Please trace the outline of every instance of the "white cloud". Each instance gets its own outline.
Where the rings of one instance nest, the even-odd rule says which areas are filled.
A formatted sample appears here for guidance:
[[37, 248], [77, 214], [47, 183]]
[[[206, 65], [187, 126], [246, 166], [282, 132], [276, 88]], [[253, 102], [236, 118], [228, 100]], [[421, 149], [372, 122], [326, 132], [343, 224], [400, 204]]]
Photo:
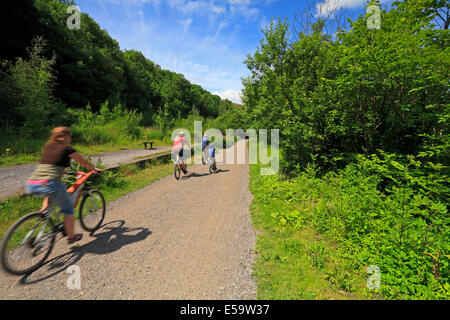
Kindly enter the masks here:
[[242, 104], [242, 100], [241, 91], [239, 90], [235, 90], [229, 89], [221, 92], [215, 91], [213, 93], [214, 95], [218, 95], [222, 99], [227, 99], [235, 103]]
[[[368, 3], [368, 0], [326, 0], [316, 4], [316, 17], [322, 17], [330, 15], [333, 11], [345, 8], [349, 8], [350, 9], [355, 8], [362, 7]], [[381, 0], [380, 3], [387, 2], [391, 0]]]
[[226, 9], [223, 7], [215, 5], [213, 2], [209, 1], [200, 0], [196, 1], [176, 0], [169, 0], [168, 2], [171, 7], [184, 13], [184, 14], [203, 13], [207, 13], [222, 14], [226, 12]]
[[150, 4], [154, 6], [155, 7], [159, 7], [161, 3], [161, 0], [106, 0], [109, 2], [113, 3], [117, 5], [121, 4], [129, 6], [130, 5], [135, 5]]
[[250, 4], [251, 0], [228, 0], [229, 3], [233, 5], [239, 5], [248, 6]]

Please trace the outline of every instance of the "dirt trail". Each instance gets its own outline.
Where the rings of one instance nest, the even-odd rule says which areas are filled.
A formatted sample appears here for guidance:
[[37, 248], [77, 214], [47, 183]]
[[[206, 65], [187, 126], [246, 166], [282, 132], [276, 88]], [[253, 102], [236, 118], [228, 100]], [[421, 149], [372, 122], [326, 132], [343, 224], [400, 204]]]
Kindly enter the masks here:
[[[46, 264], [28, 277], [15, 277], [0, 271], [0, 299], [194, 299], [255, 299], [256, 285], [252, 277], [253, 252], [256, 236], [249, 213], [251, 194], [248, 189], [249, 169], [247, 164], [235, 165], [218, 164], [218, 174], [209, 175], [207, 166], [197, 165], [190, 166], [188, 175], [178, 181], [171, 175], [108, 205], [104, 226], [91, 236], [85, 232], [82, 240], [76, 245], [67, 246], [65, 238], [58, 242]], [[68, 271], [69, 266], [78, 266], [81, 273], [81, 290], [68, 290], [67, 281], [71, 275]]]

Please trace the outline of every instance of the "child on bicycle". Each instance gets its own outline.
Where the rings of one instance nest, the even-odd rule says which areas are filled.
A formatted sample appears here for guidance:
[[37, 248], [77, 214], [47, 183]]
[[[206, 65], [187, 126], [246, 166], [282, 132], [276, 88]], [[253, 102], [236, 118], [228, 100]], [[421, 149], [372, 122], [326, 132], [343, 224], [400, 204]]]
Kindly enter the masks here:
[[90, 170], [96, 170], [94, 166], [77, 153], [70, 145], [72, 138], [70, 127], [58, 127], [52, 130], [51, 136], [45, 145], [39, 165], [29, 178], [26, 187], [26, 193], [40, 197], [44, 197], [41, 212], [48, 208], [50, 202], [59, 206], [64, 214], [64, 228], [67, 235], [69, 244], [81, 240], [83, 234], [74, 234], [74, 213], [73, 204], [67, 191], [66, 186], [60, 181], [65, 172], [65, 168], [70, 166], [70, 159], [74, 160], [84, 167]]
[[203, 154], [202, 155], [202, 159], [204, 159], [203, 164], [208, 163], [210, 163], [211, 160], [213, 164], [214, 162], [215, 164], [215, 148], [214, 143], [212, 143], [206, 133], [202, 139], [202, 150]]
[[189, 147], [190, 149], [190, 145], [185, 138], [185, 133], [182, 131], [175, 137], [172, 152], [178, 155], [179, 159], [181, 159], [181, 163], [180, 167], [184, 174], [187, 174], [187, 168], [183, 158], [184, 154], [183, 153], [184, 147], [185, 145]]
[[209, 145], [210, 141], [209, 137], [205, 134], [202, 139], [202, 164], [206, 164], [205, 159], [207, 159], [207, 155], [205, 151], [206, 147]]
[[207, 147], [205, 149], [207, 156], [206, 158], [208, 163], [216, 165], [215, 164], [215, 144], [213, 143], [209, 143]]

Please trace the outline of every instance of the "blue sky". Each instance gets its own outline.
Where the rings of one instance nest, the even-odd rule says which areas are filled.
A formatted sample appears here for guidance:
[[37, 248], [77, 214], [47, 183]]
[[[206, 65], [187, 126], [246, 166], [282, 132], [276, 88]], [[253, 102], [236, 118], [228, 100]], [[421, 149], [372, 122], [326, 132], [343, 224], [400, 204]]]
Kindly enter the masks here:
[[[248, 76], [249, 72], [244, 64], [247, 54], [254, 53], [262, 37], [261, 29], [269, 22], [271, 17], [288, 17], [289, 21], [294, 21], [294, 15], [304, 9], [305, 1], [273, 0], [75, 0], [81, 11], [88, 14], [119, 43], [121, 50], [134, 49], [141, 51], [145, 56], [165, 69], [183, 74], [188, 80], [221, 97], [240, 103], [239, 93], [242, 88], [241, 78]], [[363, 11], [364, 0], [309, 0], [321, 4], [328, 5], [331, 1], [337, 6], [350, 8], [352, 13], [359, 13]]]

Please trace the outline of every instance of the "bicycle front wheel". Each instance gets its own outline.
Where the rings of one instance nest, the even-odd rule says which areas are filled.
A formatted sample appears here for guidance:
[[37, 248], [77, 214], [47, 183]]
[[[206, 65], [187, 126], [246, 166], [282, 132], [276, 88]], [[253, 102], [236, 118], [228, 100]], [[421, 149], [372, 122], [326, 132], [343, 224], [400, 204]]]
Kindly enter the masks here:
[[0, 250], [1, 254], [1, 262], [4, 269], [11, 274], [20, 275], [28, 274], [37, 269], [43, 264], [50, 254], [55, 242], [56, 234], [52, 219], [46, 219], [40, 212], [31, 213], [21, 218], [10, 227], [5, 236], [2, 242]]
[[80, 204], [79, 213], [79, 217], [81, 225], [86, 231], [92, 232], [98, 229], [101, 225], [104, 219], [106, 211], [106, 203], [103, 194], [97, 190], [93, 190], [88, 192], [84, 195], [82, 200]]

